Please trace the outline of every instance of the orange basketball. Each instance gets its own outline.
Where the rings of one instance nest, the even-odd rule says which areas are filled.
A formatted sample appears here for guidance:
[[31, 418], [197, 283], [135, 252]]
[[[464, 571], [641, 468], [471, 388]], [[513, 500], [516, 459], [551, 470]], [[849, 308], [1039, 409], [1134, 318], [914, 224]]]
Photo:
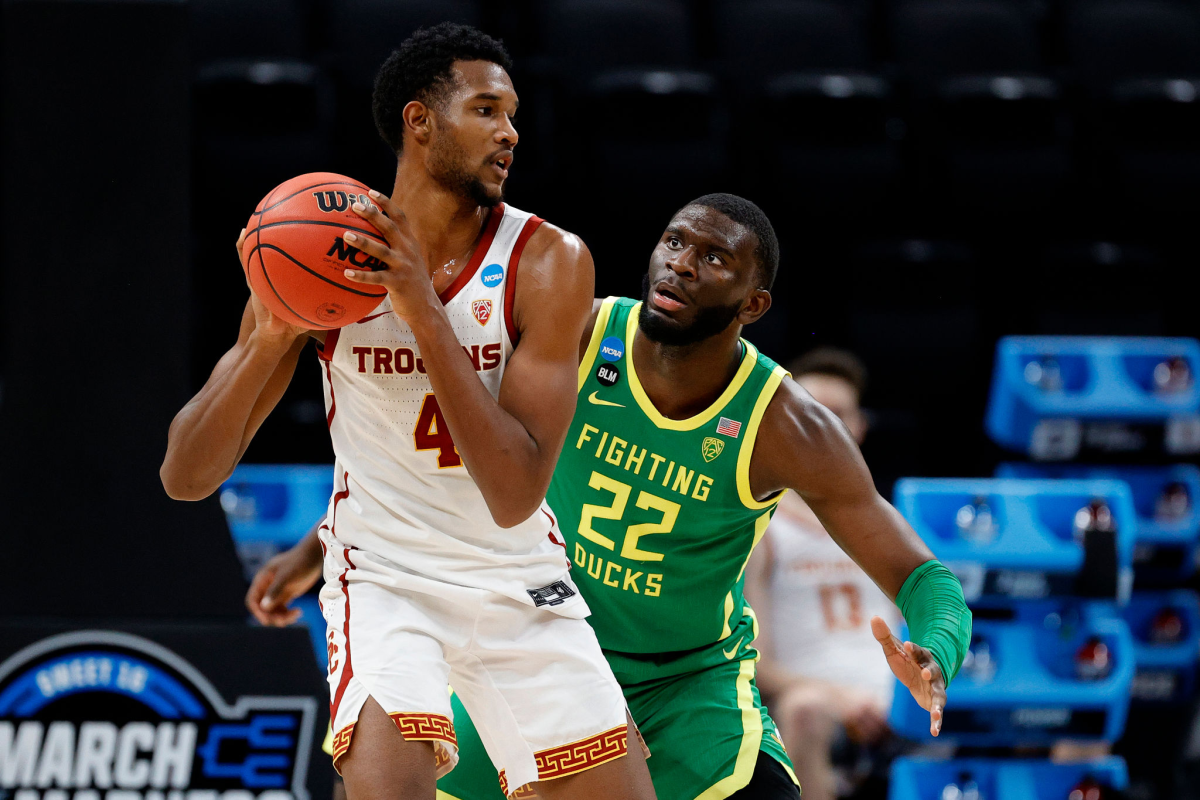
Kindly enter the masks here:
[[254, 292], [274, 314], [292, 324], [308, 329], [334, 329], [357, 322], [377, 307], [387, 291], [381, 287], [356, 283], [343, 276], [347, 268], [374, 270], [381, 262], [346, 243], [341, 236], [348, 230], [384, 243], [378, 231], [350, 208], [354, 202], [369, 203], [366, 185], [347, 177], [331, 173], [311, 173], [292, 178], [276, 187], [260, 202], [247, 225], [243, 253], [247, 277]]

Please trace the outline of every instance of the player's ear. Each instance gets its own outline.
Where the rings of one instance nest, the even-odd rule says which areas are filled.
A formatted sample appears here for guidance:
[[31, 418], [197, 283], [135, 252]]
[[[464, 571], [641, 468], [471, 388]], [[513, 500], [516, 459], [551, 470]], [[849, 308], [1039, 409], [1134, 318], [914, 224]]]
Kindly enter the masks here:
[[431, 135], [432, 121], [430, 109], [423, 103], [414, 100], [409, 102], [403, 110], [402, 116], [406, 130], [412, 133], [418, 143], [422, 145], [427, 144]]
[[756, 289], [743, 305], [737, 317], [738, 322], [742, 325], [748, 325], [760, 319], [771, 308], [772, 300], [770, 292], [764, 289]]

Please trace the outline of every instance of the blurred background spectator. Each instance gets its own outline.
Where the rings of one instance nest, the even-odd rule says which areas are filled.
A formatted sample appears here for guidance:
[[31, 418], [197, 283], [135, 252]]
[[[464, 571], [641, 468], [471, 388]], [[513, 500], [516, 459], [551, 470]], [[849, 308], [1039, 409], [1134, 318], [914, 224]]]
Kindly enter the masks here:
[[[759, 620], [757, 684], [772, 712], [808, 800], [830, 800], [853, 789], [852, 779], [865, 777], [845, 770], [834, 772], [833, 750], [840, 745], [844, 756], [854, 749], [877, 745], [888, 736], [887, 718], [895, 680], [870, 629], [871, 616], [881, 615], [893, 629], [900, 620], [895, 606], [829, 535], [803, 499], [793, 492], [786, 494], [746, 570], [746, 594]], [[845, 424], [852, 437], [861, 445], [869, 424], [860, 402], [868, 377], [862, 362], [849, 351], [824, 347], [812, 350], [789, 366], [795, 380]]]

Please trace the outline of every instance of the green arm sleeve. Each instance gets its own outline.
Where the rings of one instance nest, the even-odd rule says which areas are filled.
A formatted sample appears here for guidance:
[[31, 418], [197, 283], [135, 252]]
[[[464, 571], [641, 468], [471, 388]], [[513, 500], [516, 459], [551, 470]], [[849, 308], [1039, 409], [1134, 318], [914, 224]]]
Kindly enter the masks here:
[[968, 649], [972, 633], [972, 615], [965, 602], [961, 586], [955, 575], [937, 559], [921, 564], [906, 580], [897, 596], [897, 603], [909, 627], [911, 641], [929, 650], [942, 672], [948, 686], [960, 668]]

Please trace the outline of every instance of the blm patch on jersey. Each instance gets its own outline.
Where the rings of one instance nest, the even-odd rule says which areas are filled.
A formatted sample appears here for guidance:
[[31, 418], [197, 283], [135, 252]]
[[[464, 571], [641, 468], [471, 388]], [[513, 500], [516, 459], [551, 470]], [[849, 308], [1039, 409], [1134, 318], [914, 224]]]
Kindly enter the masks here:
[[555, 606], [559, 605], [577, 593], [563, 581], [557, 581], [547, 586], [533, 590], [526, 590], [534, 602], [537, 608], [545, 605]]

